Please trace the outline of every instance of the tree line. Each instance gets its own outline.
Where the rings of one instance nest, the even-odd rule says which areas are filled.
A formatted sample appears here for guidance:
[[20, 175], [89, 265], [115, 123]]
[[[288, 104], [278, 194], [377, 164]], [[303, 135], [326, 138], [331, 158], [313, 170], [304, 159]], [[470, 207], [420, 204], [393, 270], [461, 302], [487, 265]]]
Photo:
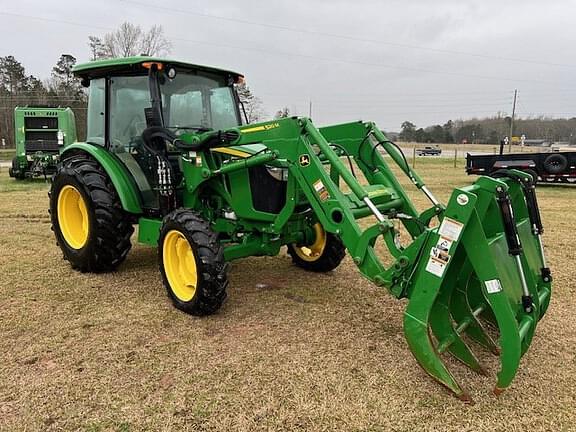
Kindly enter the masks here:
[[[507, 116], [496, 115], [488, 118], [448, 121], [442, 125], [435, 125], [424, 128], [419, 128], [413, 123], [409, 121], [402, 122], [401, 131], [398, 135], [399, 140], [404, 141], [426, 143], [464, 143], [487, 144], [499, 144], [502, 139], [510, 134], [511, 117]], [[576, 117], [565, 119], [557, 119], [541, 116], [533, 118], [518, 118], [514, 120], [513, 131], [513, 137], [524, 135], [527, 139], [540, 139], [551, 143], [561, 141], [576, 145]]]
[[[0, 140], [4, 139], [7, 147], [14, 147], [13, 113], [16, 106], [71, 107], [75, 113], [79, 140], [85, 138], [87, 99], [86, 91], [72, 73], [72, 69], [78, 59], [71, 54], [62, 54], [50, 71], [50, 77], [44, 81], [27, 73], [24, 66], [13, 56], [0, 57]], [[449, 120], [445, 123], [422, 128], [409, 121], [403, 122], [398, 138], [403, 141], [412, 141], [426, 143], [468, 143], [497, 144], [509, 134], [511, 117], [499, 115], [487, 118], [464, 120]], [[147, 30], [126, 21], [117, 29], [101, 36], [88, 36], [89, 58], [93, 60], [140, 55], [163, 56], [170, 53], [172, 45], [165, 37], [162, 26], [153, 26]], [[576, 145], [576, 118], [566, 119], [538, 118], [517, 118], [514, 123], [514, 136], [524, 135], [529, 139], [541, 139], [552, 142], [557, 141], [567, 141]], [[263, 108], [262, 100], [254, 94], [246, 84], [240, 84], [237, 89], [248, 123], [263, 121], [268, 117]], [[274, 114], [275, 118], [289, 117], [290, 113], [288, 107], [284, 107]]]
[[[86, 127], [87, 93], [71, 70], [78, 61], [72, 54], [62, 54], [51, 69], [49, 78], [44, 80], [27, 73], [23, 64], [11, 55], [0, 57], [0, 140], [9, 148], [14, 148], [14, 110], [17, 106], [44, 107], [69, 107], [73, 109], [76, 118], [77, 132], [79, 140], [85, 139]], [[161, 26], [153, 26], [147, 30], [125, 21], [117, 30], [98, 36], [88, 36], [89, 57], [91, 61], [109, 58], [126, 57], [139, 55], [162, 56], [169, 54], [172, 46], [165, 36]], [[266, 117], [261, 99], [254, 95], [251, 89], [245, 83], [236, 87], [249, 123], [261, 121]]]

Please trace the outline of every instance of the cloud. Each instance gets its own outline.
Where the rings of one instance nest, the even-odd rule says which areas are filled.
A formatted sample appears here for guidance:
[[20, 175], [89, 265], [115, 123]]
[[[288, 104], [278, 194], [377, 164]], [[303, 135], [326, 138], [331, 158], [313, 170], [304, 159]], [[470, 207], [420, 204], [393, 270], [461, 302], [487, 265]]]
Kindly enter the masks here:
[[409, 119], [421, 127], [451, 119], [485, 115], [510, 110], [512, 89], [519, 88], [519, 114], [557, 113], [568, 116], [576, 115], [573, 100], [576, 88], [572, 83], [576, 65], [570, 55], [576, 31], [570, 21], [576, 11], [572, 1], [542, 2], [533, 0], [504, 2], [491, 0], [467, 2], [447, 0], [429, 1], [322, 1], [262, 2], [254, 0], [193, 3], [181, 0], [165, 3], [154, 3], [149, 0], [100, 1], [98, 7], [69, 0], [53, 3], [24, 0], [4, 7], [1, 11], [25, 16], [0, 15], [3, 33], [15, 37], [3, 39], [0, 55], [15, 55], [35, 76], [46, 77], [61, 53], [70, 52], [82, 61], [88, 59], [87, 36], [102, 33], [126, 20], [147, 27], [160, 23], [173, 43], [173, 57], [204, 64], [226, 67], [244, 72], [253, 91], [262, 98], [269, 114], [284, 106], [292, 107], [299, 114], [306, 115], [312, 100], [314, 121], [320, 124], [359, 119], [374, 120], [387, 129], [398, 129], [401, 122]]

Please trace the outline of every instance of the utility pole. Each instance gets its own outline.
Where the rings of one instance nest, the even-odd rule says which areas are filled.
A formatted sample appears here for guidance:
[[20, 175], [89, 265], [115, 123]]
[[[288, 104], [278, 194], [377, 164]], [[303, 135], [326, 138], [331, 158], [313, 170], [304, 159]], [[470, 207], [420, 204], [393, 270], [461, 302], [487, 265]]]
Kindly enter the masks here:
[[312, 100], [310, 100], [309, 103], [309, 118], [312, 118]]
[[513, 105], [512, 114], [511, 118], [509, 135], [508, 152], [511, 153], [512, 140], [514, 123], [517, 97], [517, 89], [515, 89], [514, 94]]

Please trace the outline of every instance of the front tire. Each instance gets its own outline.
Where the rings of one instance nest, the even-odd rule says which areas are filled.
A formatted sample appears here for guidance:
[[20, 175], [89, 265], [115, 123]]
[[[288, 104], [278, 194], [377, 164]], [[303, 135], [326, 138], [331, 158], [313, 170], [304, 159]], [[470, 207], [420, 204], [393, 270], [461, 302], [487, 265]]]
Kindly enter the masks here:
[[213, 231], [208, 223], [197, 214], [189, 210], [179, 209], [167, 215], [164, 219], [158, 244], [159, 258], [159, 265], [163, 283], [175, 307], [191, 315], [202, 316], [215, 313], [222, 305], [226, 297], [226, 290], [228, 283], [227, 274], [228, 266], [224, 260], [224, 250], [218, 239], [218, 235]]
[[133, 227], [128, 213], [123, 210], [119, 197], [109, 177], [99, 163], [86, 155], [76, 155], [63, 160], [60, 168], [53, 178], [50, 194], [50, 210], [52, 226], [57, 242], [64, 254], [64, 258], [70, 262], [72, 268], [84, 272], [103, 272], [115, 270], [125, 259], [131, 247], [130, 238], [133, 232]]
[[332, 233], [327, 233], [319, 222], [314, 225], [315, 241], [309, 245], [301, 245], [291, 244], [287, 246], [289, 255], [290, 255], [294, 264], [306, 270], [316, 272], [327, 272], [335, 269], [340, 264], [346, 253], [345, 248], [340, 239]]

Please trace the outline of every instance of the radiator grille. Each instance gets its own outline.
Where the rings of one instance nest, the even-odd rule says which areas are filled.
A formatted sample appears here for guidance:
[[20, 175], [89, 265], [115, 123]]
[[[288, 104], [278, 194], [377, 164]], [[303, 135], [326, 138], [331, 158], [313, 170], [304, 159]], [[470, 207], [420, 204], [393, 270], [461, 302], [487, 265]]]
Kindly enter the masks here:
[[58, 129], [58, 117], [24, 117], [24, 124], [26, 129]]

